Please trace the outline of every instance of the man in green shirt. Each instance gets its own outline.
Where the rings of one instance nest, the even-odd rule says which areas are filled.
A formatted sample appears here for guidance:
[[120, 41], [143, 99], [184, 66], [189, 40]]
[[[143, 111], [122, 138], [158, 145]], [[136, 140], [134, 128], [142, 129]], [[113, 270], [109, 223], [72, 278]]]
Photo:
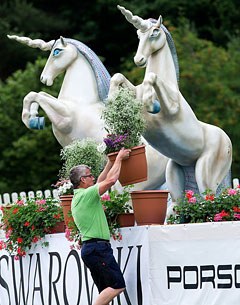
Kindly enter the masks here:
[[99, 290], [99, 295], [94, 304], [95, 305], [107, 305], [115, 297], [125, 289], [125, 282], [121, 271], [114, 257], [110, 242], [110, 234], [106, 217], [100, 201], [100, 196], [106, 192], [109, 188], [115, 184], [119, 177], [122, 160], [129, 157], [130, 150], [122, 148], [118, 154], [113, 165], [109, 159], [102, 173], [99, 176], [96, 184], [94, 184], [95, 180], [91, 172], [91, 168], [86, 165], [79, 165], [72, 168], [70, 172], [70, 179], [74, 189], [74, 196], [72, 202], [72, 213], [74, 220], [82, 235], [83, 245], [81, 251], [81, 256], [85, 264], [90, 270], [93, 280]]

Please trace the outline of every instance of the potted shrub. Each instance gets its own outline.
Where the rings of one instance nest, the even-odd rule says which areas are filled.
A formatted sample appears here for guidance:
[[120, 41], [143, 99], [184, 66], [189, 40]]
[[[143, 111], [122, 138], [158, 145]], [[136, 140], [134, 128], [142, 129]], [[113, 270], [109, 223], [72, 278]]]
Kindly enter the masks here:
[[44, 239], [45, 235], [52, 232], [52, 229], [63, 220], [62, 209], [59, 204], [59, 200], [49, 197], [45, 199], [41, 198], [28, 198], [25, 200], [19, 200], [8, 209], [4, 211], [1, 224], [1, 228], [5, 231], [5, 236], [6, 240], [1, 243], [1, 247], [7, 251], [17, 259], [22, 256], [25, 256], [27, 251], [35, 244], [39, 241], [43, 247], [49, 245]]
[[116, 240], [121, 239], [121, 235], [118, 228], [123, 227], [134, 226], [134, 214], [131, 207], [130, 202], [131, 197], [129, 192], [132, 187], [132, 185], [128, 186], [125, 186], [121, 192], [119, 192], [116, 190], [110, 190], [108, 194], [104, 194], [101, 198], [102, 204], [105, 212], [112, 237]]
[[63, 208], [64, 218], [66, 225], [73, 219], [69, 216], [69, 212], [71, 209], [71, 203], [73, 195], [73, 189], [71, 184], [69, 180], [69, 175], [71, 168], [77, 165], [85, 164], [91, 167], [91, 171], [96, 178], [98, 177], [102, 170], [104, 166], [105, 161], [105, 157], [98, 149], [98, 145], [93, 139], [88, 138], [81, 140], [76, 140], [71, 143], [63, 148], [60, 153], [61, 160], [63, 161], [63, 166], [59, 173], [60, 179], [54, 186], [58, 189], [60, 198]]
[[183, 199], [178, 201], [180, 202], [174, 208], [175, 214], [170, 216], [168, 219], [168, 224], [193, 223], [213, 222], [226, 221], [236, 221], [240, 220], [240, 185], [236, 188], [228, 188], [223, 190], [221, 194], [217, 196], [212, 193], [211, 190], [206, 190], [202, 196], [196, 194], [191, 190], [186, 190]]
[[114, 161], [118, 151], [123, 147], [131, 149], [130, 158], [123, 161], [122, 164], [119, 180], [123, 186], [147, 180], [147, 165], [145, 153], [145, 146], [142, 145], [141, 136], [144, 132], [145, 128], [145, 121], [142, 114], [143, 108], [143, 104], [135, 98], [134, 93], [124, 88], [120, 88], [111, 99], [108, 99], [102, 113], [102, 117], [105, 123], [105, 128], [107, 132], [107, 136], [104, 139], [103, 151], [107, 154], [112, 161]]

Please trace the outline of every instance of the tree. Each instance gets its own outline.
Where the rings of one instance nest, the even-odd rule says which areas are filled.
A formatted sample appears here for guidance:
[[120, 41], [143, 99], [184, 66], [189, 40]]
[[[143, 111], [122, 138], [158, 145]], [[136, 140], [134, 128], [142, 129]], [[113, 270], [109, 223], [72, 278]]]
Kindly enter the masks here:
[[[45, 64], [45, 60], [39, 58], [34, 64], [28, 64], [25, 71], [17, 71], [3, 83], [0, 86], [0, 170], [2, 174], [0, 182], [0, 193], [16, 191], [22, 191], [35, 190], [49, 188], [57, 179], [58, 172], [61, 166], [59, 154], [61, 148], [54, 137], [51, 130], [51, 123], [47, 121], [45, 130], [36, 131], [27, 129], [21, 121], [22, 101], [25, 95], [30, 91], [46, 91], [45, 87], [41, 86], [39, 79], [40, 72]], [[59, 89], [61, 79], [57, 79], [55, 85], [47, 91], [56, 96]]]

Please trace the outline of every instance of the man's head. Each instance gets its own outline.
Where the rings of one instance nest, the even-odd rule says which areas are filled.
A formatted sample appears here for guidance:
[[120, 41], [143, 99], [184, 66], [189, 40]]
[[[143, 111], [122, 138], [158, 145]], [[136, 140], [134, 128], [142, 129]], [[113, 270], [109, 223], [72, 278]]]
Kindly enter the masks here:
[[91, 169], [89, 166], [85, 165], [80, 165], [73, 167], [70, 171], [70, 177], [69, 175], [70, 180], [73, 185], [74, 189], [79, 188], [79, 187], [86, 188], [93, 185], [95, 180], [94, 176], [91, 173]]

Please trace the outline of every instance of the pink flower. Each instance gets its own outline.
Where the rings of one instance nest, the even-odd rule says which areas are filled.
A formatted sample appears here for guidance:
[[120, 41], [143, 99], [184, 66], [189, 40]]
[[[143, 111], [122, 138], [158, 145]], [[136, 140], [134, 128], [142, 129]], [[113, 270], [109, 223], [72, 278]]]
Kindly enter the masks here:
[[234, 213], [234, 218], [240, 220], [240, 214], [238, 213]]
[[0, 241], [0, 251], [6, 248], [6, 244], [2, 241]]
[[190, 190], [189, 190], [185, 191], [185, 193], [186, 198], [188, 198], [188, 199], [192, 197], [193, 197], [194, 193], [194, 191]]
[[214, 221], [218, 222], [216, 221], [222, 221], [222, 218], [221, 213], [219, 213], [214, 216]]
[[65, 233], [65, 237], [68, 238], [70, 236], [71, 232], [71, 230], [67, 227], [66, 226]]
[[20, 259], [18, 255], [15, 255], [14, 258], [14, 260], [19, 260]]
[[228, 195], [236, 195], [237, 191], [238, 190], [232, 189], [228, 189]]
[[104, 194], [101, 198], [101, 200], [105, 201], [109, 201], [110, 200], [110, 196], [108, 194]]
[[8, 238], [11, 236], [12, 233], [12, 230], [10, 229], [6, 232], [5, 237]]
[[22, 200], [18, 200], [16, 203], [16, 204], [21, 206], [24, 205], [24, 201]]
[[188, 199], [188, 202], [191, 203], [196, 203], [196, 197], [192, 197]]
[[228, 217], [229, 216], [229, 212], [228, 214], [225, 210], [222, 210], [222, 211], [214, 216], [214, 221], [222, 221], [224, 217]]
[[36, 204], [41, 205], [46, 204], [46, 200], [44, 199], [40, 199], [42, 200], [36, 200]]

